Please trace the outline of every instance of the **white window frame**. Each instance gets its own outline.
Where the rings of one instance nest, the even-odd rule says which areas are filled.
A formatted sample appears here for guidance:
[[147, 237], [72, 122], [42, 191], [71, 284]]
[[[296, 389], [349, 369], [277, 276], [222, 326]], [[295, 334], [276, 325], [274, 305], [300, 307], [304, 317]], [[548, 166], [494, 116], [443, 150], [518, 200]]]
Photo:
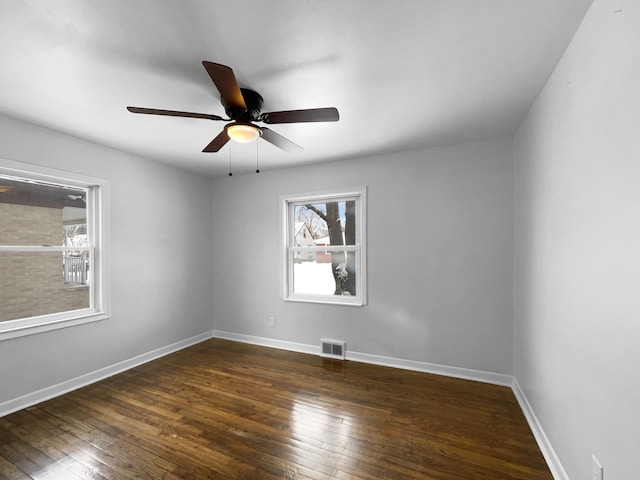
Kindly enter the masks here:
[[[21, 162], [0, 158], [0, 174], [58, 185], [88, 189], [87, 200], [87, 229], [91, 243], [89, 247], [90, 275], [90, 306], [86, 308], [11, 320], [0, 321], [0, 341], [4, 340], [106, 319], [110, 317], [110, 286], [107, 232], [108, 218], [108, 182], [102, 179]], [[42, 251], [46, 252], [59, 251], [75, 251], [78, 247], [46, 246], [28, 246], [0, 245], [0, 251]]]
[[[366, 228], [366, 186], [294, 194], [280, 195], [281, 221], [281, 298], [285, 301], [302, 302], [355, 306], [367, 305], [367, 277]], [[293, 260], [294, 252], [326, 252], [333, 250], [356, 252], [356, 294], [347, 296], [308, 294], [294, 293], [293, 288]], [[350, 246], [319, 246], [297, 247], [294, 242], [295, 228], [294, 207], [301, 204], [333, 202], [347, 200], [356, 200], [356, 245]]]

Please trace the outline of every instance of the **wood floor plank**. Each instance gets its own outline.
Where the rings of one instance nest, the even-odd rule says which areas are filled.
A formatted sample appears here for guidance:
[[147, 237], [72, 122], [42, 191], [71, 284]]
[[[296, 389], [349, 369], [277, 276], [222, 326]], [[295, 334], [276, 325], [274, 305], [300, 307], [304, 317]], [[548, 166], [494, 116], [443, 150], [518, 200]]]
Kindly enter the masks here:
[[514, 396], [509, 388], [435, 375], [331, 359], [215, 339], [140, 366], [113, 377], [0, 419], [0, 479], [69, 479], [112, 480], [147, 479], [308, 479], [509, 480], [553, 480]]
[[2, 456], [0, 456], [0, 480], [30, 480], [31, 478], [25, 473], [16, 466], [10, 461], [6, 459]]

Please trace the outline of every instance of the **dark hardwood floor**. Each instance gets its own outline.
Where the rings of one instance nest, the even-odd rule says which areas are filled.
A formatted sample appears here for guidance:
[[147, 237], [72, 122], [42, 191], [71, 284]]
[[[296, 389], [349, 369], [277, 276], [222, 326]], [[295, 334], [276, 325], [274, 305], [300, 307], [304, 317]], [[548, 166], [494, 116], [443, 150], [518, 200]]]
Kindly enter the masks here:
[[510, 388], [347, 361], [343, 362], [317, 357], [216, 339], [210, 340], [52, 400], [0, 418], [0, 479], [330, 479], [432, 479], [445, 480], [553, 479]]

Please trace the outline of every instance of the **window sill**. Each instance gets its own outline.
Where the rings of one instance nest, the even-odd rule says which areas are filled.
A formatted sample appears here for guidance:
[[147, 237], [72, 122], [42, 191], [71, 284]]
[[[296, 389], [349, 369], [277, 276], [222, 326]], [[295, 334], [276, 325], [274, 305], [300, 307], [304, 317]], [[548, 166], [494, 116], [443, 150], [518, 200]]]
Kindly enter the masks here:
[[10, 320], [0, 322], [0, 341], [69, 327], [98, 321], [107, 319], [111, 316], [105, 312], [97, 312], [90, 309], [71, 312], [63, 312], [63, 314], [56, 314], [46, 315], [24, 319]]
[[291, 295], [282, 299], [285, 301], [291, 302], [320, 304], [339, 305], [351, 307], [361, 307], [367, 305], [361, 298], [345, 296], [344, 297], [336, 296], [336, 298], [330, 297], [306, 295]]

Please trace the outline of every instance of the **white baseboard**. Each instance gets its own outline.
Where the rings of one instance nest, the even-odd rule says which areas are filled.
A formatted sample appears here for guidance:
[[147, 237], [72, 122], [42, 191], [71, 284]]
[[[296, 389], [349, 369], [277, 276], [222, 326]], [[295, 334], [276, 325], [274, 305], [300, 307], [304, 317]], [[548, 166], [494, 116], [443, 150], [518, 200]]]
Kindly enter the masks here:
[[555, 480], [570, 480], [542, 427], [537, 418], [529, 402], [515, 377], [514, 377], [511, 387], [530, 427], [540, 449]]
[[320, 346], [313, 346], [311, 345], [262, 337], [240, 334], [215, 330], [212, 333], [212, 337], [256, 345], [308, 354], [319, 355], [320, 351]]
[[[346, 359], [359, 362], [441, 375], [506, 386], [512, 386], [512, 376], [508, 375], [429, 363], [355, 352], [350, 352], [347, 348]], [[303, 344], [262, 337], [239, 334], [216, 330], [212, 332], [213, 337], [292, 351], [316, 355], [320, 355], [320, 344], [316, 345]]]
[[214, 336], [210, 331], [157, 349], [80, 376], [4, 402], [0, 403], [0, 417], [4, 416], [88, 385], [156, 359], [206, 340]]
[[347, 350], [346, 358], [349, 360], [378, 365], [446, 376], [504, 386], [511, 386], [513, 376], [509, 375], [477, 370], [418, 361], [388, 357], [356, 352], [350, 352]]

